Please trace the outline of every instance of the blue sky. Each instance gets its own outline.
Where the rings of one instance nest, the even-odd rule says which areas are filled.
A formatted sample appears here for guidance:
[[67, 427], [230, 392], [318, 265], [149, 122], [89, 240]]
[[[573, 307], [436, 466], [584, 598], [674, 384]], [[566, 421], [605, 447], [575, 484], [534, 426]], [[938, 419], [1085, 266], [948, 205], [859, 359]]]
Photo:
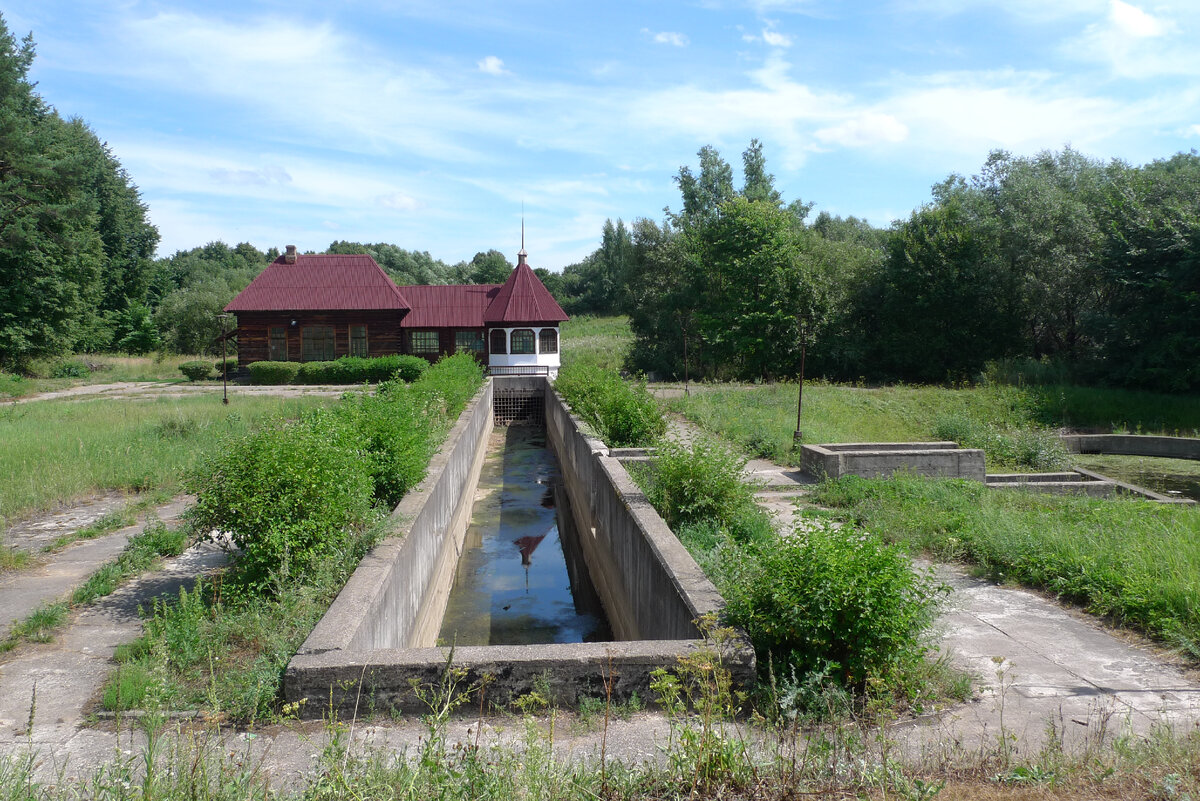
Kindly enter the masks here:
[[66, 116], [81, 115], [112, 148], [137, 183], [162, 236], [160, 256], [215, 240], [320, 251], [335, 239], [390, 242], [453, 262], [495, 246], [515, 261], [523, 200], [530, 263], [558, 270], [592, 251], [605, 218], [661, 217], [663, 207], [681, 205], [672, 176], [711, 143], [736, 167], [750, 138], [760, 138], [779, 190], [823, 209], [885, 225], [928, 200], [930, 186], [952, 172], [973, 174], [995, 147], [1023, 155], [1070, 145], [1093, 156], [1144, 163], [1200, 144], [1200, 3], [1129, 0], [786, 0], [671, 2], [472, 2], [468, 0], [365, 2], [204, 2], [121, 0], [7, 0], [1, 10], [13, 34], [33, 32], [39, 53], [32, 72], [42, 95]]

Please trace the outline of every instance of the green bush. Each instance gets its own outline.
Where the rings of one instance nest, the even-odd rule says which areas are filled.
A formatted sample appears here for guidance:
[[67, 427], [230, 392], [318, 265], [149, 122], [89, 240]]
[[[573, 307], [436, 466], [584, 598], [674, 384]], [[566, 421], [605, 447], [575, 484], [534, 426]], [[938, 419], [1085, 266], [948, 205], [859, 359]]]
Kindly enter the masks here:
[[208, 362], [196, 361], [190, 361], [179, 364], [180, 371], [191, 381], [203, 380], [208, 378], [212, 372], [212, 367]]
[[258, 385], [277, 385], [291, 383], [296, 377], [301, 365], [295, 362], [260, 361], [249, 364], [248, 369], [250, 375], [251, 383]]
[[405, 355], [396, 355], [373, 359], [371, 365], [367, 368], [372, 372], [367, 380], [376, 381], [388, 380], [394, 377], [410, 383], [420, 378], [431, 365], [426, 359], [417, 356]]
[[[408, 385], [398, 381], [384, 382], [374, 395], [350, 396], [335, 408], [317, 410], [296, 421], [276, 424], [224, 446], [192, 480], [189, 488], [199, 496], [192, 514], [199, 528], [227, 533], [239, 549], [235, 556], [236, 570], [251, 584], [264, 585], [278, 574], [294, 577], [310, 573], [322, 559], [335, 559], [359, 539], [358, 533], [371, 518], [376, 499], [392, 507], [421, 477], [442, 436], [482, 382], [482, 370], [470, 355], [449, 357], [428, 369], [418, 381]], [[335, 366], [334, 362], [308, 363]], [[258, 362], [265, 365], [295, 364]]]
[[646, 389], [644, 384], [625, 382], [614, 372], [586, 364], [578, 363], [561, 369], [554, 387], [576, 414], [593, 427], [608, 445], [615, 447], [648, 446], [660, 439], [666, 433], [666, 421], [657, 402]]
[[92, 372], [87, 363], [81, 360], [75, 359], [68, 359], [55, 362], [50, 366], [49, 373], [49, 378], [87, 378]]
[[216, 361], [214, 365], [214, 369], [219, 377], [222, 371], [222, 370], [227, 368], [228, 372], [232, 375], [237, 370], [238, 366], [237, 357], [231, 357], [224, 361], [220, 360]]
[[689, 448], [674, 442], [665, 441], [659, 446], [645, 486], [647, 498], [673, 530], [710, 520], [725, 529], [749, 508], [754, 508], [753, 488], [744, 482], [743, 475], [746, 460], [728, 449], [710, 440], [700, 439]]
[[301, 363], [292, 383], [303, 384], [343, 384], [350, 383], [346, 378], [347, 374], [338, 361], [317, 361]]
[[483, 369], [471, 353], [459, 353], [452, 355], [444, 356], [436, 363], [428, 368], [412, 386], [413, 390], [439, 400], [441, 405], [451, 422], [458, 416], [481, 385], [483, 378]]
[[263, 585], [276, 574], [286, 577], [304, 576], [321, 560], [347, 548], [356, 532], [370, 520], [374, 490], [369, 460], [358, 440], [358, 431], [335, 413], [322, 408], [297, 421], [270, 426], [221, 448], [188, 487], [198, 498], [191, 515], [199, 529], [223, 531], [239, 548], [234, 557], [237, 572], [249, 583]]
[[747, 631], [763, 665], [773, 663], [777, 674], [825, 675], [844, 687], [863, 690], [878, 683], [897, 690], [926, 652], [925, 632], [936, 617], [939, 597], [945, 590], [928, 572], [916, 572], [902, 553], [872, 534], [846, 527], [819, 526], [767, 543], [722, 548], [719, 553], [717, 583], [726, 600], [726, 619]]
[[394, 507], [410, 489], [422, 480], [428, 463], [441, 438], [434, 434], [447, 423], [442, 399], [397, 381], [382, 383], [374, 395], [360, 394], [344, 398], [339, 413], [354, 430], [361, 446], [366, 453], [373, 482], [375, 497], [390, 507]]
[[1033, 427], [1021, 428], [1005, 428], [962, 414], [951, 413], [939, 416], [934, 425], [934, 436], [940, 439], [954, 441], [967, 448], [978, 448], [984, 450], [989, 461], [995, 466], [1042, 471], [1063, 469], [1069, 465], [1070, 459], [1068, 452], [1054, 432], [1047, 429]]

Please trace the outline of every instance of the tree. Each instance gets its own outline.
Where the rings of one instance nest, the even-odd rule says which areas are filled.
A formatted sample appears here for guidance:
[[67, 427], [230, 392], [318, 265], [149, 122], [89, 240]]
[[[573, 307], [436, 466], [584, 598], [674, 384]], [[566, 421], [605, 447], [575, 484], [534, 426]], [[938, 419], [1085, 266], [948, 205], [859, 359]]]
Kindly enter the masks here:
[[33, 357], [65, 352], [75, 344], [87, 317], [95, 315], [101, 298], [102, 240], [94, 224], [96, 204], [85, 188], [89, 165], [78, 143], [78, 132], [45, 106], [26, 76], [35, 54], [31, 35], [18, 44], [0, 16], [0, 365], [20, 366]]
[[173, 352], [190, 354], [219, 353], [217, 340], [221, 333], [221, 323], [218, 316], [236, 294], [221, 278], [213, 278], [206, 282], [178, 289], [167, 295], [158, 307], [155, 318], [164, 345]]
[[478, 284], [502, 284], [508, 279], [514, 267], [499, 250], [491, 249], [485, 252], [477, 252], [469, 263], [467, 274], [469, 283]]
[[946, 193], [941, 204], [932, 204], [919, 210], [895, 230], [887, 260], [882, 271], [880, 291], [874, 299], [879, 326], [874, 354], [878, 369], [895, 378], [937, 382], [971, 376], [988, 360], [1013, 355], [1019, 334], [1018, 301], [1012, 275], [998, 266], [996, 242], [965, 200]]

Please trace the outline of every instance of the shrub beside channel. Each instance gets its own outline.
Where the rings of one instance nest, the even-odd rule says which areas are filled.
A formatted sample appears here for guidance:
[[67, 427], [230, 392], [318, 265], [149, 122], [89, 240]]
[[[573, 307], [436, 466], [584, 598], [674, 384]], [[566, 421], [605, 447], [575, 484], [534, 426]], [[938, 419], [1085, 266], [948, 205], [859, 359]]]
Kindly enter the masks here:
[[444, 358], [410, 385], [397, 380], [383, 382], [373, 394], [348, 394], [339, 404], [268, 425], [248, 436], [228, 439], [190, 480], [190, 489], [198, 495], [190, 520], [199, 532], [218, 532], [219, 540], [232, 546], [230, 567], [181, 593], [175, 603], [156, 601], [141, 639], [117, 651], [118, 668], [104, 690], [104, 705], [113, 711], [159, 705], [169, 708], [202, 707], [217, 720], [256, 721], [277, 717], [283, 670], [365, 553], [385, 531], [381, 520], [406, 492], [423, 479], [430, 458], [482, 381], [482, 371], [470, 354]]
[[562, 368], [555, 383], [555, 388], [575, 413], [592, 427], [610, 447], [635, 447], [652, 445], [666, 433], [666, 422], [658, 403], [641, 382], [636, 383], [624, 381], [616, 372], [587, 364], [575, 364]]
[[746, 631], [755, 649], [764, 678], [774, 690], [777, 705], [786, 698], [799, 711], [818, 713], [829, 688], [839, 693], [888, 694], [911, 700], [925, 693], [923, 664], [928, 648], [926, 633], [935, 616], [943, 589], [928, 573], [914, 572], [903, 552], [878, 537], [850, 525], [806, 524], [782, 535], [775, 531], [770, 518], [754, 501], [754, 488], [743, 481], [744, 459], [722, 445], [702, 439], [688, 447], [668, 442], [659, 448], [654, 462], [630, 466], [633, 477], [726, 599], [725, 622]]

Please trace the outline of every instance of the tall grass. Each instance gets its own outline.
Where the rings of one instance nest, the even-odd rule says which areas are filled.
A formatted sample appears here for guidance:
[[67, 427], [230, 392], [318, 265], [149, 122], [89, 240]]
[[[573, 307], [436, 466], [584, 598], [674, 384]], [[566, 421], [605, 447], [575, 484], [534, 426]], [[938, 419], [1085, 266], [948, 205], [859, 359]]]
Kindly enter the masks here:
[[585, 315], [565, 321], [561, 327], [561, 357], [563, 366], [584, 364], [610, 370], [621, 370], [632, 339], [627, 316], [597, 317]]
[[[184, 380], [178, 365], [197, 359], [213, 364], [220, 357], [184, 355], [131, 355], [115, 353], [111, 354], [87, 354], [35, 360], [30, 364], [26, 376], [0, 371], [0, 398], [17, 398], [76, 385], [101, 383], [161, 381], [178, 382]], [[236, 354], [230, 353], [230, 359], [236, 359]]]
[[821, 485], [812, 496], [816, 503], [841, 509], [844, 517], [865, 528], [945, 559], [967, 559], [995, 580], [1012, 580], [1054, 593], [1093, 612], [1172, 643], [1200, 659], [1200, 509], [1133, 500], [1051, 496], [1034, 493], [990, 490], [975, 482], [924, 479], [916, 476], [899, 476], [890, 480], [871, 480], [849, 477]]
[[[1048, 440], [1037, 431], [1049, 427], [1115, 428], [1146, 433], [1195, 433], [1200, 431], [1200, 401], [1193, 397], [1079, 387], [1030, 387], [990, 386], [955, 388], [901, 385], [875, 388], [808, 382], [805, 386], [801, 427], [805, 443], [868, 441], [928, 441], [942, 438], [950, 428], [978, 432], [978, 443], [988, 450], [989, 469], [1027, 468], [1044, 453], [1048, 458], [1045, 468], [1053, 469], [1062, 458], [1049, 452]], [[792, 434], [796, 427], [797, 386], [792, 382], [767, 385], [702, 387], [688, 397], [669, 400], [670, 407], [731, 442], [798, 464], [799, 454], [792, 450]]]
[[278, 715], [279, 686], [285, 666], [341, 588], [365, 552], [386, 530], [385, 514], [424, 474], [429, 460], [483, 380], [481, 368], [469, 354], [443, 358], [414, 383], [384, 382], [372, 396], [355, 396], [333, 410], [318, 410], [290, 423], [270, 426], [226, 444], [226, 450], [212, 455], [196, 473], [197, 502], [191, 516], [202, 530], [221, 530], [239, 546], [226, 570], [180, 594], [176, 603], [156, 603], [141, 638], [115, 655], [121, 665], [104, 690], [104, 704], [115, 710], [143, 707], [148, 697], [178, 707], [203, 707], [212, 715], [250, 723]]
[[292, 417], [307, 409], [334, 402], [327, 398], [238, 397], [227, 406], [215, 395], [175, 399], [127, 400], [48, 401], [0, 407], [0, 522], [13, 520], [75, 498], [105, 490], [142, 491], [160, 488], [176, 490], [183, 475], [218, 445], [222, 434], [243, 433], [278, 415]]

